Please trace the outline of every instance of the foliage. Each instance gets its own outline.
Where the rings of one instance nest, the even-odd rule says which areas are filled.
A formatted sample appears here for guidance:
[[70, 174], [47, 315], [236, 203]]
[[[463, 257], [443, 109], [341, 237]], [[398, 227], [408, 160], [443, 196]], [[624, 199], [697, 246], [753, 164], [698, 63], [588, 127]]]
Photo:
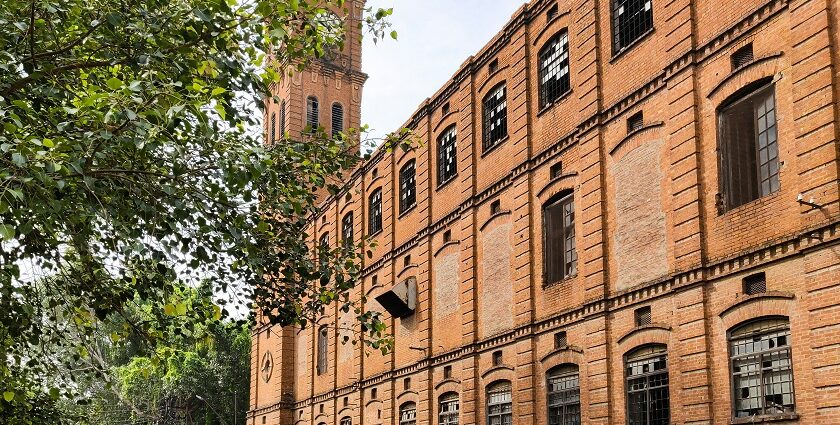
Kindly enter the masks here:
[[[323, 18], [327, 7], [344, 7], [344, 1], [272, 0], [10, 0], [0, 2], [0, 349], [7, 362], [0, 364], [0, 422], [31, 420], [43, 397], [51, 401], [77, 399], [77, 382], [108, 369], [108, 362], [94, 355], [102, 322], [122, 323], [107, 335], [114, 343], [138, 339], [138, 356], [177, 335], [195, 337], [228, 312], [207, 305], [191, 308], [177, 298], [185, 285], [209, 278], [217, 294], [277, 325], [306, 324], [319, 316], [327, 304], [342, 302], [345, 309], [355, 308], [369, 336], [364, 341], [380, 346], [385, 326], [375, 315], [364, 315], [347, 297], [358, 273], [358, 259], [368, 240], [353, 248], [318, 252], [319, 262], [305, 237], [308, 220], [317, 211], [318, 191], [338, 192], [347, 171], [357, 163], [358, 132], [331, 137], [320, 131], [288, 136], [266, 149], [251, 104], [261, 108], [270, 84], [344, 40]], [[388, 10], [368, 11], [361, 23], [378, 39], [386, 35]], [[137, 306], [143, 306], [143, 316], [136, 316]], [[85, 360], [89, 368], [76, 369]]]

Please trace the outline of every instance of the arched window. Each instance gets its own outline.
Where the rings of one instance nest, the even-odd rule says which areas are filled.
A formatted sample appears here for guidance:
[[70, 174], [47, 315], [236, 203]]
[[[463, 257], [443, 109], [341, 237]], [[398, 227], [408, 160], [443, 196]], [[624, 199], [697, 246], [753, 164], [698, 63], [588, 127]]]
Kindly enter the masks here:
[[563, 192], [548, 202], [543, 208], [543, 226], [544, 254], [543, 263], [545, 283], [554, 283], [576, 274], [576, 267], [577, 257], [575, 239], [575, 221], [573, 192]]
[[400, 416], [399, 425], [416, 425], [416, 404], [413, 402], [407, 402], [400, 407]]
[[487, 387], [487, 425], [508, 425], [512, 424], [512, 387], [510, 381], [499, 381]]
[[342, 240], [345, 248], [349, 249], [353, 246], [354, 242], [353, 223], [353, 212], [351, 211], [346, 214], [342, 220]]
[[329, 257], [330, 244], [329, 233], [325, 232], [319, 239], [319, 256], [322, 264], [327, 262]]
[[506, 85], [502, 83], [492, 89], [489, 93], [483, 100], [483, 142], [482, 147], [485, 152], [507, 137], [507, 118], [506, 95]]
[[307, 105], [306, 124], [310, 129], [311, 131], [315, 131], [319, 126], [319, 103], [317, 98], [313, 96], [309, 96], [307, 99]]
[[286, 101], [285, 99], [281, 101], [280, 112], [280, 132], [279, 136], [282, 138], [285, 138], [286, 128]]
[[564, 365], [551, 369], [547, 374], [547, 389], [548, 425], [580, 425], [580, 396], [579, 371], [577, 365]]
[[317, 374], [320, 375], [327, 373], [328, 363], [328, 329], [326, 325], [319, 327], [318, 332], [317, 370]]
[[369, 198], [369, 212], [368, 210], [369, 218], [369, 235], [374, 235], [378, 233], [382, 230], [382, 192], [380, 187], [372, 193]]
[[456, 126], [452, 125], [444, 131], [444, 132], [438, 139], [438, 186], [442, 185], [449, 181], [457, 175], [457, 135]]
[[415, 160], [412, 159], [401, 168], [400, 173], [400, 214], [405, 213], [416, 205], [416, 177]]
[[720, 205], [720, 211], [723, 212], [776, 192], [780, 187], [775, 98], [773, 82], [763, 80], [738, 92], [720, 108], [718, 115], [719, 127]]
[[332, 105], [331, 133], [334, 138], [339, 133], [344, 131], [344, 115], [343, 106], [337, 102]]
[[352, 419], [349, 417], [343, 417], [340, 421], [340, 425], [352, 425]]
[[729, 333], [730, 364], [732, 377], [733, 407], [733, 417], [738, 418], [773, 416], [795, 413], [795, 406], [793, 376], [791, 354], [789, 320], [784, 317], [772, 317], [746, 323], [732, 329]]
[[565, 29], [551, 38], [539, 52], [539, 95], [540, 109], [554, 102], [570, 90], [569, 54], [568, 43], [568, 32]]
[[459, 397], [457, 393], [446, 393], [439, 398], [439, 425], [458, 425], [459, 421]]
[[625, 360], [626, 396], [628, 425], [666, 425], [670, 424], [669, 391], [669, 380], [667, 362], [667, 347], [663, 345], [648, 345], [636, 349], [626, 355]]

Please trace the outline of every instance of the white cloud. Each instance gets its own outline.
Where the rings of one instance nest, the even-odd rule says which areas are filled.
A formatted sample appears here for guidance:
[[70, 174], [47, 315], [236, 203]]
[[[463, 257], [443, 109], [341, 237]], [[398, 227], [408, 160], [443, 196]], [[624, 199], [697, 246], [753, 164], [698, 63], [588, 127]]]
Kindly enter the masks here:
[[517, 0], [368, 0], [367, 5], [373, 7], [393, 7], [394, 11], [391, 20], [399, 36], [397, 42], [389, 39], [374, 45], [370, 36], [364, 42], [362, 63], [363, 69], [370, 77], [364, 87], [362, 107], [362, 123], [371, 125], [373, 137], [378, 137], [398, 129], [408, 120], [422, 102], [432, 95], [448, 81], [469, 56], [477, 53], [504, 25], [524, 2]]

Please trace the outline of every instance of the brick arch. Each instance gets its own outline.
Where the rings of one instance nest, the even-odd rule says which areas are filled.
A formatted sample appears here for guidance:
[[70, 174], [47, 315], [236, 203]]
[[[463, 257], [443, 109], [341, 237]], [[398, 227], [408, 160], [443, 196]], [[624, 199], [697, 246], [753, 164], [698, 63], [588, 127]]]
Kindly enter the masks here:
[[413, 390], [406, 390], [397, 395], [395, 399], [396, 405], [398, 409], [405, 404], [411, 402], [415, 404], [416, 406], [419, 405], [419, 400], [418, 393]]
[[618, 342], [618, 354], [624, 356], [635, 349], [647, 345], [663, 345], [670, 348], [671, 331], [662, 327], [646, 327], [635, 330]]
[[550, 181], [537, 193], [537, 197], [539, 205], [543, 205], [560, 193], [564, 191], [573, 191], [577, 185], [578, 181], [578, 173], [574, 172], [572, 173], [564, 174]]
[[664, 139], [663, 130], [664, 126], [664, 122], [658, 121], [659, 122], [647, 123], [640, 129], [629, 134], [617, 142], [609, 151], [610, 155], [608, 156], [611, 164], [620, 161], [624, 156], [648, 142], [660, 141]]
[[[556, 17], [547, 22], [543, 29], [540, 32], [534, 39], [532, 45], [536, 47], [537, 51], [541, 50], [550, 39], [563, 31], [567, 31], [571, 37], [570, 22], [569, 23], [570, 15], [570, 10], [566, 9], [564, 11], [559, 11]], [[572, 44], [570, 41], [569, 48], [571, 48]]]
[[760, 58], [724, 77], [713, 87], [709, 91], [706, 97], [715, 109], [739, 90], [757, 81], [772, 77], [774, 82], [784, 78], [781, 70], [785, 67], [781, 60], [782, 55], [779, 53]]
[[581, 349], [576, 347], [566, 347], [561, 349], [555, 350], [546, 355], [540, 362], [539, 371], [543, 377], [552, 368], [566, 364], [571, 364], [580, 367], [585, 364], [585, 361], [583, 353]]
[[513, 384], [515, 382], [516, 378], [514, 369], [510, 367], [494, 367], [484, 372], [481, 377], [481, 390], [482, 394], [486, 395], [486, 388], [495, 383], [501, 381], [509, 381]]
[[460, 382], [450, 378], [439, 383], [435, 387], [434, 393], [437, 400], [442, 396], [448, 393], [455, 393], [461, 395], [461, 390], [462, 390]]
[[722, 328], [723, 334], [734, 327], [745, 322], [767, 316], [780, 316], [791, 317], [795, 315], [795, 302], [791, 296], [784, 296], [772, 293], [768, 293], [761, 296], [750, 297], [738, 302], [731, 306], [725, 308], [719, 314], [719, 323]]
[[446, 131], [450, 128], [454, 126], [457, 134], [458, 130], [458, 122], [457, 115], [454, 111], [450, 111], [447, 115], [443, 116], [440, 120], [435, 126], [432, 133], [433, 135], [433, 139], [436, 143], [440, 136]]

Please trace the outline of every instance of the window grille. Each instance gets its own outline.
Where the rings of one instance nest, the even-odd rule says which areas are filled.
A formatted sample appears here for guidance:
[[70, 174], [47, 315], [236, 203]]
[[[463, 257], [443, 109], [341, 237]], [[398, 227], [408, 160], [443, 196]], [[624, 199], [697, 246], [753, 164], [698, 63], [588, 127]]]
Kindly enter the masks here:
[[539, 53], [539, 90], [540, 108], [543, 108], [553, 103], [570, 90], [569, 54], [568, 45], [568, 32], [564, 30], [550, 39], [541, 50]]
[[318, 336], [318, 345], [317, 368], [317, 374], [320, 375], [327, 373], [328, 361], [328, 331], [326, 326], [319, 327]]
[[336, 136], [344, 130], [344, 113], [343, 108], [341, 104], [336, 102], [332, 106], [332, 110], [331, 133], [332, 137]]
[[415, 161], [411, 160], [404, 166], [400, 172], [400, 214], [403, 214], [415, 206], [416, 202], [416, 179]]
[[545, 283], [554, 283], [576, 274], [577, 255], [575, 244], [574, 203], [573, 194], [568, 194], [550, 202], [543, 208], [544, 240], [544, 277]]
[[789, 324], [788, 319], [779, 317], [755, 321], [739, 326], [730, 332], [729, 340], [731, 363], [733, 402], [733, 414], [735, 418], [742, 418], [791, 414], [795, 412], [795, 404]]
[[614, 42], [614, 54], [619, 53], [627, 48], [635, 41], [639, 39], [649, 31], [653, 29], [653, 15], [652, 0], [613, 0], [613, 20]]
[[641, 129], [644, 125], [644, 121], [643, 112], [639, 111], [631, 116], [627, 119], [627, 132], [628, 134]]
[[770, 84], [759, 88], [745, 95], [736, 96], [736, 100], [719, 111], [720, 159], [721, 213], [778, 191], [780, 187], [776, 114], [774, 92], [774, 86]]
[[279, 135], [281, 138], [285, 138], [286, 128], [286, 103], [285, 99], [281, 101], [280, 114], [280, 135]]
[[731, 56], [731, 66], [733, 71], [753, 62], [754, 58], [753, 44], [749, 43], [735, 51]]
[[566, 365], [550, 370], [547, 375], [547, 387], [548, 421], [548, 425], [578, 425], [581, 423], [580, 416], [580, 391], [578, 367], [573, 365]]
[[499, 63], [498, 59], [493, 59], [488, 65], [488, 70], [489, 74], [491, 74], [497, 71], [499, 67]]
[[313, 96], [307, 97], [307, 119], [306, 124], [312, 132], [316, 131], [319, 126], [319, 103], [317, 98]]
[[354, 219], [352, 210], [346, 214], [342, 220], [342, 238], [344, 245], [345, 249], [350, 249], [354, 246], [353, 217]]
[[659, 345], [653, 345], [640, 348], [634, 351], [626, 357], [625, 362], [626, 373], [627, 411], [628, 425], [666, 425], [670, 424], [669, 389], [669, 382], [667, 362], [667, 347]]
[[506, 90], [505, 84], [501, 84], [496, 87], [484, 98], [483, 105], [483, 150], [486, 151], [500, 142], [507, 136], [507, 119]]
[[446, 115], [450, 112], [450, 104], [451, 103], [447, 102], [443, 104], [441, 108], [441, 115], [445, 116]]
[[440, 396], [439, 407], [439, 425], [458, 425], [459, 421], [459, 396], [455, 393], [448, 393]]
[[503, 352], [501, 351], [494, 351], [492, 355], [492, 360], [493, 366], [498, 366], [502, 364], [503, 356]]
[[349, 417], [345, 417], [341, 419], [340, 424], [341, 425], [352, 425], [352, 419]]
[[276, 124], [277, 114], [273, 112], [271, 115], [270, 126], [270, 138], [269, 142], [273, 143], [276, 139]]
[[400, 407], [400, 418], [399, 425], [416, 425], [416, 404], [412, 402], [409, 402]]
[[554, 342], [555, 348], [559, 348], [566, 347], [567, 345], [567, 333], [564, 331], [559, 332], [555, 333], [554, 338]]
[[635, 317], [635, 326], [643, 326], [648, 325], [652, 323], [652, 314], [651, 307], [647, 306], [648, 307], [643, 307], [636, 309], [634, 313]]
[[381, 189], [377, 189], [370, 195], [369, 202], [369, 234], [374, 235], [378, 233], [382, 230], [382, 194]]
[[512, 387], [510, 381], [501, 381], [491, 385], [487, 389], [487, 425], [512, 425]]
[[446, 130], [438, 139], [438, 185], [442, 185], [449, 181], [457, 175], [457, 134], [456, 127], [453, 125]]
[[557, 178], [561, 176], [563, 172], [562, 162], [557, 162], [550, 167], [550, 178], [553, 179]]
[[767, 290], [765, 272], [758, 273], [748, 276], [743, 279], [743, 293], [748, 295], [752, 295], [766, 292]]

